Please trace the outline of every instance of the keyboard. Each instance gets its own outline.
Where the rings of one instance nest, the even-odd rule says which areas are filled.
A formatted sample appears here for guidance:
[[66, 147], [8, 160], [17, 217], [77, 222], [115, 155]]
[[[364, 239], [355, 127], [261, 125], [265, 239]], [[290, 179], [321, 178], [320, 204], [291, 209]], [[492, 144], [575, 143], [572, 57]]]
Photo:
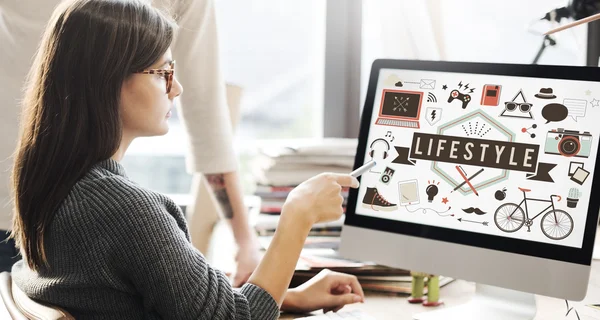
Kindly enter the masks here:
[[399, 127], [414, 128], [418, 129], [420, 127], [418, 121], [410, 121], [393, 119], [379, 118], [378, 118], [376, 122], [377, 125], [383, 125], [394, 126]]
[[327, 313], [322, 315], [313, 316], [301, 318], [296, 319], [317, 320], [342, 320], [340, 319], [349, 320], [375, 320], [375, 318], [371, 316], [364, 312], [357, 310], [352, 311], [341, 311], [336, 313], [332, 312]]

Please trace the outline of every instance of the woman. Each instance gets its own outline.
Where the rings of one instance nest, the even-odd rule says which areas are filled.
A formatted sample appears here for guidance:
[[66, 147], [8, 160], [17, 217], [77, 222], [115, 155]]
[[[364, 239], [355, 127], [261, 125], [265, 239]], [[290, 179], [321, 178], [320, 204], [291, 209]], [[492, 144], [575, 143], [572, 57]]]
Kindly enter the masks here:
[[291, 290], [287, 289], [306, 236], [314, 223], [336, 219], [342, 214], [341, 188], [347, 186], [358, 187], [358, 181], [349, 175], [321, 174], [304, 182], [291, 192], [284, 206], [277, 232], [260, 265], [239, 292], [233, 290], [224, 274], [211, 268], [200, 253], [191, 245], [185, 220], [180, 210], [170, 198], [140, 187], [128, 178], [119, 162], [133, 138], [166, 134], [174, 98], [182, 93], [182, 88], [175, 77], [170, 48], [175, 24], [144, 2], [136, 0], [71, 0], [60, 4], [51, 18], [32, 67], [24, 102], [24, 116], [21, 135], [15, 158], [13, 177], [16, 209], [12, 234], [24, 258], [11, 269], [16, 285], [34, 299], [64, 308], [78, 318], [109, 319], [276, 319], [280, 310], [307, 311], [319, 309], [336, 310], [349, 303], [363, 301], [364, 295], [355, 277], [331, 272], [322, 273], [302, 286]]

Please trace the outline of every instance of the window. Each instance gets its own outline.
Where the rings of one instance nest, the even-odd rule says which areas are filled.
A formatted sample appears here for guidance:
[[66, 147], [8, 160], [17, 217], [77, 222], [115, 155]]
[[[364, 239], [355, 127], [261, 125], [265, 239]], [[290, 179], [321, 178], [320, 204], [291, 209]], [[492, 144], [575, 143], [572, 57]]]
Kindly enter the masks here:
[[304, 138], [321, 136], [320, 115], [323, 109], [322, 96], [325, 30], [325, 2], [321, 0], [286, 1], [270, 0], [220, 0], [216, 2], [219, 27], [220, 42], [225, 80], [243, 88], [241, 121], [237, 136], [239, 142], [256, 139], [281, 138]]
[[[423, 1], [397, 0], [363, 0], [363, 20], [361, 97], [363, 102], [371, 64], [374, 59], [385, 58], [485, 62], [517, 63], [528, 64], [532, 62], [542, 44], [541, 32], [551, 29], [553, 25], [548, 22], [538, 20], [550, 10], [567, 5], [567, 0], [533, 0], [529, 1], [517, 0], [495, 1], [462, 0], [454, 1], [429, 0]], [[546, 48], [538, 63], [543, 64], [576, 65], [585, 65], [586, 27], [582, 26], [555, 35], [556, 46]]]
[[[250, 186], [248, 163], [252, 157], [254, 139], [287, 138], [306, 138], [322, 136], [324, 50], [325, 46], [325, 1], [319, 0], [288, 1], [270, 0], [216, 0], [216, 5], [220, 43], [221, 65], [226, 82], [242, 87], [241, 115], [235, 138], [236, 149], [240, 157], [241, 172], [245, 190], [249, 190]], [[163, 193], [172, 194], [189, 193], [192, 178], [185, 170], [186, 136], [176, 112], [170, 120], [170, 132], [163, 137], [138, 138], [132, 144], [123, 162], [130, 177], [141, 185]]]

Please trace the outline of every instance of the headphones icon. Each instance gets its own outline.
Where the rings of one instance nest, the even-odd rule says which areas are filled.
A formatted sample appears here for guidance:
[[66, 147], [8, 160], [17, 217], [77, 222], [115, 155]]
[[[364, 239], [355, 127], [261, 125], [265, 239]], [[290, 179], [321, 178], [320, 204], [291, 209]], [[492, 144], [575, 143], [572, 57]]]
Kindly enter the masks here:
[[373, 146], [377, 141], [381, 141], [385, 143], [387, 147], [386, 151], [383, 152], [383, 159], [386, 159], [388, 155], [388, 151], [390, 150], [390, 146], [386, 139], [381, 138], [377, 138], [379, 139], [375, 139], [370, 145], [371, 152], [370, 150], [369, 154], [372, 159], [373, 157], [374, 159], [374, 155], [375, 149], [374, 151]]

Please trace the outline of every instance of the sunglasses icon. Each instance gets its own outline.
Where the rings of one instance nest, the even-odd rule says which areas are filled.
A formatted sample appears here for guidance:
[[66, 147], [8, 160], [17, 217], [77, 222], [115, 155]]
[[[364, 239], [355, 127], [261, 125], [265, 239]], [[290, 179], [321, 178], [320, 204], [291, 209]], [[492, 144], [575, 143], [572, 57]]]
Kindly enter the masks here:
[[531, 103], [526, 103], [528, 102], [523, 103], [511, 102], [505, 102], [505, 110], [508, 111], [512, 112], [516, 110], [518, 108], [521, 112], [526, 113], [531, 111], [532, 105]]

